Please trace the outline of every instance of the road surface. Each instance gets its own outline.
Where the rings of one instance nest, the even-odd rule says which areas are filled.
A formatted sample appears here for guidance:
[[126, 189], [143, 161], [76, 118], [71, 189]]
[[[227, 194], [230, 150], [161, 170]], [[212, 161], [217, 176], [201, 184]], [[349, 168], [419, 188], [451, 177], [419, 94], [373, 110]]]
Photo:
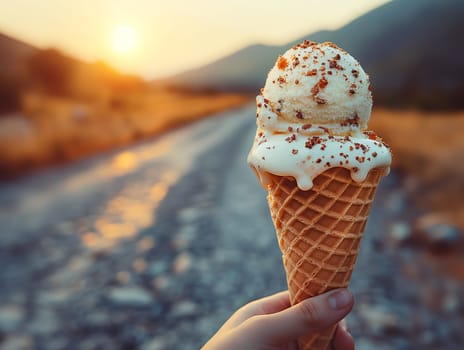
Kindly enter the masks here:
[[[254, 108], [248, 107], [219, 115], [138, 144], [0, 185], [0, 262], [1, 266], [0, 345], [1, 349], [198, 349], [237, 307], [253, 299], [285, 289], [285, 278], [263, 190], [246, 164], [246, 156], [254, 135]], [[349, 320], [359, 349], [459, 349], [464, 339], [461, 329], [464, 311], [462, 286], [445, 278], [438, 280], [423, 264], [415, 250], [398, 246], [386, 236], [391, 225], [406, 220], [407, 206], [397, 173], [393, 173], [382, 182], [372, 210], [352, 284], [358, 302]]]

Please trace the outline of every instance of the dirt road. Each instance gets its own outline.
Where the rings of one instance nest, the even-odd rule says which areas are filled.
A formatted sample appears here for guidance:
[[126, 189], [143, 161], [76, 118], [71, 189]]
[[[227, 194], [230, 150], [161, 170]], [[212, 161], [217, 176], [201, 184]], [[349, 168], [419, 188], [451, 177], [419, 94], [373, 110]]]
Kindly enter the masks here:
[[[0, 184], [0, 298], [0, 348], [5, 349], [198, 349], [236, 308], [250, 300], [284, 289], [285, 281], [278, 248], [263, 191], [245, 162], [254, 133], [254, 112], [252, 107], [226, 113], [188, 126], [152, 140], [9, 183]], [[464, 288], [459, 282], [440, 276], [422, 260], [420, 252], [398, 244], [391, 230], [407, 220], [411, 211], [397, 174], [393, 173], [380, 185], [351, 285], [357, 301], [349, 321], [359, 349], [460, 349], [464, 340], [461, 327], [464, 322]]]

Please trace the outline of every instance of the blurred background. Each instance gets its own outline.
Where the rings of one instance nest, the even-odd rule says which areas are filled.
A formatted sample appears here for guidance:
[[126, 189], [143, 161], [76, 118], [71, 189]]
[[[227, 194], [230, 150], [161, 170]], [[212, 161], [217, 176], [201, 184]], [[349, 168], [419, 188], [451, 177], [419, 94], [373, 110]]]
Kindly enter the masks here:
[[461, 349], [464, 342], [464, 120], [464, 1], [454, 0], [269, 1], [124, 1], [81, 1], [73, 4], [57, 0], [1, 2], [0, 7], [0, 265], [0, 349], [199, 349], [236, 308], [249, 301], [286, 288], [285, 277], [265, 195], [245, 161], [255, 133], [254, 100], [277, 56], [301, 40], [332, 41], [356, 57], [371, 77], [375, 105], [370, 125], [394, 149], [393, 172], [381, 182], [351, 284], [357, 303], [348, 320], [359, 349]]

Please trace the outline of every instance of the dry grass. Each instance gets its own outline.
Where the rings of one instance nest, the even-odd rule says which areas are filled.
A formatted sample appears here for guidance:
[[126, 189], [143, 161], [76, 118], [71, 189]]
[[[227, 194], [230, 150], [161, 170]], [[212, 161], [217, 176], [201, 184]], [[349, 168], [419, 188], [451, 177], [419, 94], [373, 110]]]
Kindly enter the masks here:
[[9, 177], [40, 167], [71, 160], [158, 134], [167, 130], [199, 119], [209, 114], [241, 105], [249, 101], [248, 97], [236, 94], [194, 94], [160, 88], [154, 90], [134, 93], [86, 104], [79, 103], [70, 99], [50, 97], [31, 93], [24, 97], [22, 111], [16, 115], [0, 118], [0, 176]]
[[[25, 99], [23, 111], [20, 115], [9, 118], [0, 118], [0, 172], [3, 176], [20, 173], [37, 167], [70, 160], [155, 135], [177, 126], [194, 121], [214, 112], [241, 105], [250, 100], [246, 96], [227, 94], [212, 95], [204, 94], [192, 94], [158, 88], [155, 92], [139, 93], [88, 105], [80, 104], [70, 100], [31, 95]], [[444, 215], [451, 221], [464, 228], [464, 124], [464, 112], [428, 113], [411, 110], [407, 111], [375, 109], [369, 126], [391, 145], [394, 155], [394, 167], [406, 174], [406, 189], [417, 205], [425, 211]]]
[[442, 215], [459, 226], [464, 228], [464, 120], [464, 111], [440, 113], [426, 113], [418, 111], [401, 111], [382, 109], [378, 109], [373, 112], [372, 121], [369, 126], [387, 141], [391, 145], [394, 155], [394, 167], [407, 174], [406, 187], [416, 204], [425, 211], [432, 212]]

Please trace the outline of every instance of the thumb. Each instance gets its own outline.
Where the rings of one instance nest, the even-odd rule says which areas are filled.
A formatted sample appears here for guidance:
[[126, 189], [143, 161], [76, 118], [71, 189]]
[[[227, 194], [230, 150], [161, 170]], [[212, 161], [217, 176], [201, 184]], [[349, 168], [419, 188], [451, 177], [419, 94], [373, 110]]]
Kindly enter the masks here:
[[282, 344], [296, 339], [302, 336], [309, 336], [335, 324], [346, 316], [351, 310], [354, 302], [353, 297], [350, 291], [346, 289], [337, 289], [327, 293], [311, 298], [305, 300], [285, 310], [273, 314], [256, 316], [249, 319], [241, 326], [245, 327], [249, 327], [258, 342], [269, 344]]

